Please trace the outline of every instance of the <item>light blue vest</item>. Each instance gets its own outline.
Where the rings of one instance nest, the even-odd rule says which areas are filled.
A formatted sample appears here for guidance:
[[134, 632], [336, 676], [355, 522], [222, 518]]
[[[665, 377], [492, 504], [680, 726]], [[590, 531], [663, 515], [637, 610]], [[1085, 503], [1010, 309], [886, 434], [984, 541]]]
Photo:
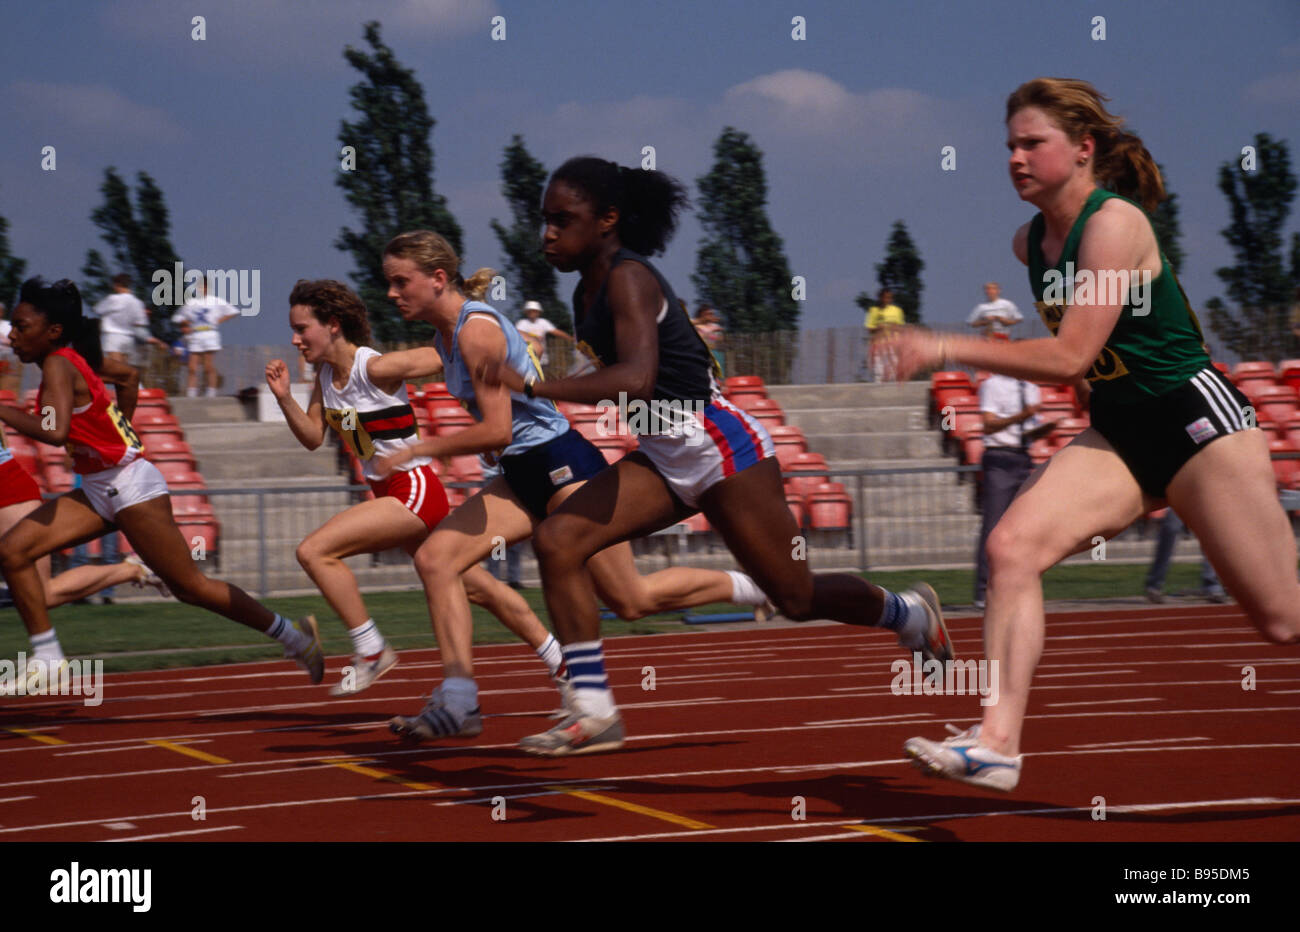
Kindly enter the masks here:
[[[444, 360], [444, 375], [448, 391], [457, 398], [476, 420], [483, 420], [477, 405], [471, 376], [458, 348], [460, 330], [471, 313], [485, 313], [493, 316], [501, 327], [507, 346], [506, 363], [522, 376], [533, 375], [540, 379], [541, 370], [528, 345], [512, 322], [498, 311], [485, 303], [469, 300], [463, 306], [454, 332], [453, 347], [449, 349], [443, 345], [441, 332], [435, 335], [435, 345]], [[549, 399], [530, 399], [519, 393], [511, 393], [512, 417], [512, 441], [500, 455], [515, 455], [538, 446], [566, 433], [571, 428], [567, 420]]]

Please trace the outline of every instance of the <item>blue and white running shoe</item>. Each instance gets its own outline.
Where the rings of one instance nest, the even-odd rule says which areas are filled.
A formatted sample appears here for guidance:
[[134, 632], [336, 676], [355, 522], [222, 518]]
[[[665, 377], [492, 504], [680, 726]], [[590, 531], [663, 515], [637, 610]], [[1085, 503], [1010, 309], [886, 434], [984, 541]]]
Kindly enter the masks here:
[[988, 789], [1009, 792], [1017, 785], [1021, 771], [1023, 755], [1012, 757], [1000, 754], [980, 745], [978, 741], [980, 726], [976, 725], [964, 732], [950, 724], [945, 726], [952, 736], [940, 742], [917, 737], [904, 743], [904, 752], [918, 768], [929, 775], [950, 779]]

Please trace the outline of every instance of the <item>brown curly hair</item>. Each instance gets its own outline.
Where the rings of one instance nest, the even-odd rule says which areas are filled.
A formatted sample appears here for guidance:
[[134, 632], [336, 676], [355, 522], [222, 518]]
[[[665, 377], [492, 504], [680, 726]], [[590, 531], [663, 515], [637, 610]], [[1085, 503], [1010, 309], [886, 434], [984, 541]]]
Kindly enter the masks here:
[[289, 298], [290, 306], [301, 305], [308, 306], [321, 324], [337, 321], [345, 339], [358, 346], [366, 346], [371, 344], [371, 330], [365, 305], [355, 293], [345, 285], [335, 280], [302, 280], [296, 283]]

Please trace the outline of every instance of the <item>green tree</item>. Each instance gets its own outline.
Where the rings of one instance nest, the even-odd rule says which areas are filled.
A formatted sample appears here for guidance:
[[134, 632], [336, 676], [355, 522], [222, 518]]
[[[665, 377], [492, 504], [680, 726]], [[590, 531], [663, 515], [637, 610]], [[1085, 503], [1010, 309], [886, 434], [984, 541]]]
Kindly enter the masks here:
[[84, 277], [81, 287], [85, 300], [92, 305], [111, 290], [110, 278], [117, 272], [124, 272], [132, 276], [134, 293], [150, 308], [150, 330], [156, 336], [167, 341], [174, 337], [175, 328], [171, 321], [172, 311], [181, 304], [183, 282], [174, 282], [171, 302], [154, 302], [155, 272], [162, 270], [171, 275], [180, 258], [170, 240], [170, 220], [163, 193], [151, 176], [144, 172], [137, 173], [134, 207], [130, 188], [118, 174], [115, 168], [110, 166], [101, 185], [102, 204], [91, 212], [91, 216], [110, 252], [110, 260], [94, 249], [89, 250], [81, 272]]
[[1245, 358], [1267, 358], [1275, 362], [1296, 350], [1290, 334], [1289, 310], [1297, 283], [1296, 272], [1296, 246], [1293, 239], [1290, 271], [1284, 259], [1285, 225], [1298, 182], [1291, 171], [1287, 142], [1257, 133], [1254, 144], [1256, 162], [1254, 170], [1245, 170], [1240, 163], [1226, 162], [1219, 169], [1219, 187], [1228, 199], [1231, 223], [1221, 232], [1233, 250], [1237, 263], [1216, 270], [1235, 309], [1216, 298], [1207, 303], [1211, 327], [1229, 350]]
[[699, 297], [723, 313], [729, 331], [754, 333], [797, 330], [801, 309], [792, 295], [792, 277], [781, 238], [773, 231], [766, 212], [767, 190], [761, 152], [745, 133], [727, 126], [714, 145], [714, 163], [710, 172], [696, 180], [700, 190], [700, 222], [706, 234], [697, 253], [696, 272], [690, 277]]
[[[921, 293], [924, 287], [919, 275], [925, 266], [903, 222], [899, 220], [894, 223], [887, 241], [885, 261], [876, 264], [875, 269], [880, 290], [888, 289], [893, 292], [893, 301], [904, 313], [905, 321], [910, 324], [920, 323]], [[865, 311], [876, 304], [878, 296], [864, 292], [855, 297], [855, 303]]]
[[1166, 196], [1149, 216], [1154, 229], [1159, 247], [1169, 262], [1175, 274], [1179, 274], [1185, 254], [1181, 246], [1181, 227], [1179, 217], [1179, 208], [1176, 194], [1171, 192], [1168, 177], [1163, 166], [1157, 166], [1164, 181]]
[[513, 222], [508, 229], [493, 218], [491, 225], [505, 255], [505, 272], [516, 312], [522, 308], [522, 300], [536, 300], [543, 306], [542, 316], [560, 328], [571, 332], [572, 319], [567, 306], [557, 296], [557, 277], [554, 269], [545, 259], [540, 246], [543, 223], [540, 205], [547, 177], [545, 166], [530, 155], [520, 135], [514, 135], [505, 149], [500, 167], [503, 186], [502, 192], [510, 208]]
[[12, 256], [8, 239], [9, 222], [6, 218], [0, 217], [0, 303], [3, 303], [11, 314], [17, 298], [26, 268], [25, 260]]
[[434, 155], [429, 139], [436, 122], [428, 113], [423, 90], [412, 71], [397, 61], [391, 49], [381, 41], [379, 22], [366, 22], [363, 33], [373, 55], [347, 45], [343, 56], [365, 78], [350, 89], [351, 106], [360, 116], [356, 122], [341, 121], [338, 141], [354, 153], [355, 168], [343, 167], [335, 181], [361, 217], [360, 230], [344, 227], [334, 245], [340, 250], [351, 253], [356, 268], [351, 277], [368, 309], [377, 340], [426, 340], [433, 332], [425, 323], [407, 324], [386, 297], [387, 285], [381, 266], [384, 246], [396, 233], [418, 229], [431, 229], [446, 238], [458, 255], [462, 255], [462, 232], [442, 197], [433, 190]]

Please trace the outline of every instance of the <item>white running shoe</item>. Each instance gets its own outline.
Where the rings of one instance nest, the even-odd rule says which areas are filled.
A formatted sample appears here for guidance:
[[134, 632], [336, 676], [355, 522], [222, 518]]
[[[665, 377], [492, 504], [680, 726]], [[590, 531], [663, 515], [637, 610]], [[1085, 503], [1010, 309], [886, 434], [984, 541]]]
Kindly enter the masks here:
[[574, 712], [573, 700], [574, 696], [574, 689], [568, 677], [555, 676], [553, 680], [560, 694], [561, 700], [561, 707], [549, 715], [549, 719], [564, 719]]
[[900, 596], [912, 595], [919, 599], [925, 607], [928, 621], [923, 638], [919, 644], [908, 644], [906, 638], [908, 631], [900, 632], [899, 643], [907, 649], [920, 651], [924, 660], [935, 660], [941, 663], [945, 663], [954, 659], [955, 653], [943, 617], [940, 600], [931, 586], [922, 581], [899, 593]]
[[169, 598], [171, 594], [168, 588], [161, 578], [148, 567], [136, 554], [132, 553], [125, 557], [123, 562], [140, 568], [141, 576], [132, 583], [137, 588], [148, 586], [155, 588], [162, 597]]
[[625, 732], [621, 717], [617, 712], [611, 717], [602, 719], [575, 712], [548, 731], [520, 739], [519, 746], [526, 752], [542, 756], [561, 756], [592, 753], [619, 749], [624, 745]]
[[344, 680], [330, 688], [330, 695], [335, 697], [355, 695], [365, 690], [390, 669], [398, 664], [398, 654], [386, 643], [384, 649], [371, 661], [360, 655], [353, 655], [350, 664], [352, 671], [350, 678], [345, 674]]
[[309, 638], [307, 645], [295, 653], [285, 648], [285, 656], [295, 660], [309, 675], [312, 685], [319, 684], [324, 678], [324, 658], [316, 620], [313, 615], [307, 615], [293, 623], [294, 627]]
[[952, 736], [940, 742], [917, 737], [904, 743], [904, 751], [917, 767], [927, 774], [954, 780], [987, 789], [1009, 792], [1017, 785], [1021, 771], [1023, 755], [1012, 757], [1000, 754], [978, 743], [980, 726], [976, 725], [964, 732], [950, 724], [945, 726]]

